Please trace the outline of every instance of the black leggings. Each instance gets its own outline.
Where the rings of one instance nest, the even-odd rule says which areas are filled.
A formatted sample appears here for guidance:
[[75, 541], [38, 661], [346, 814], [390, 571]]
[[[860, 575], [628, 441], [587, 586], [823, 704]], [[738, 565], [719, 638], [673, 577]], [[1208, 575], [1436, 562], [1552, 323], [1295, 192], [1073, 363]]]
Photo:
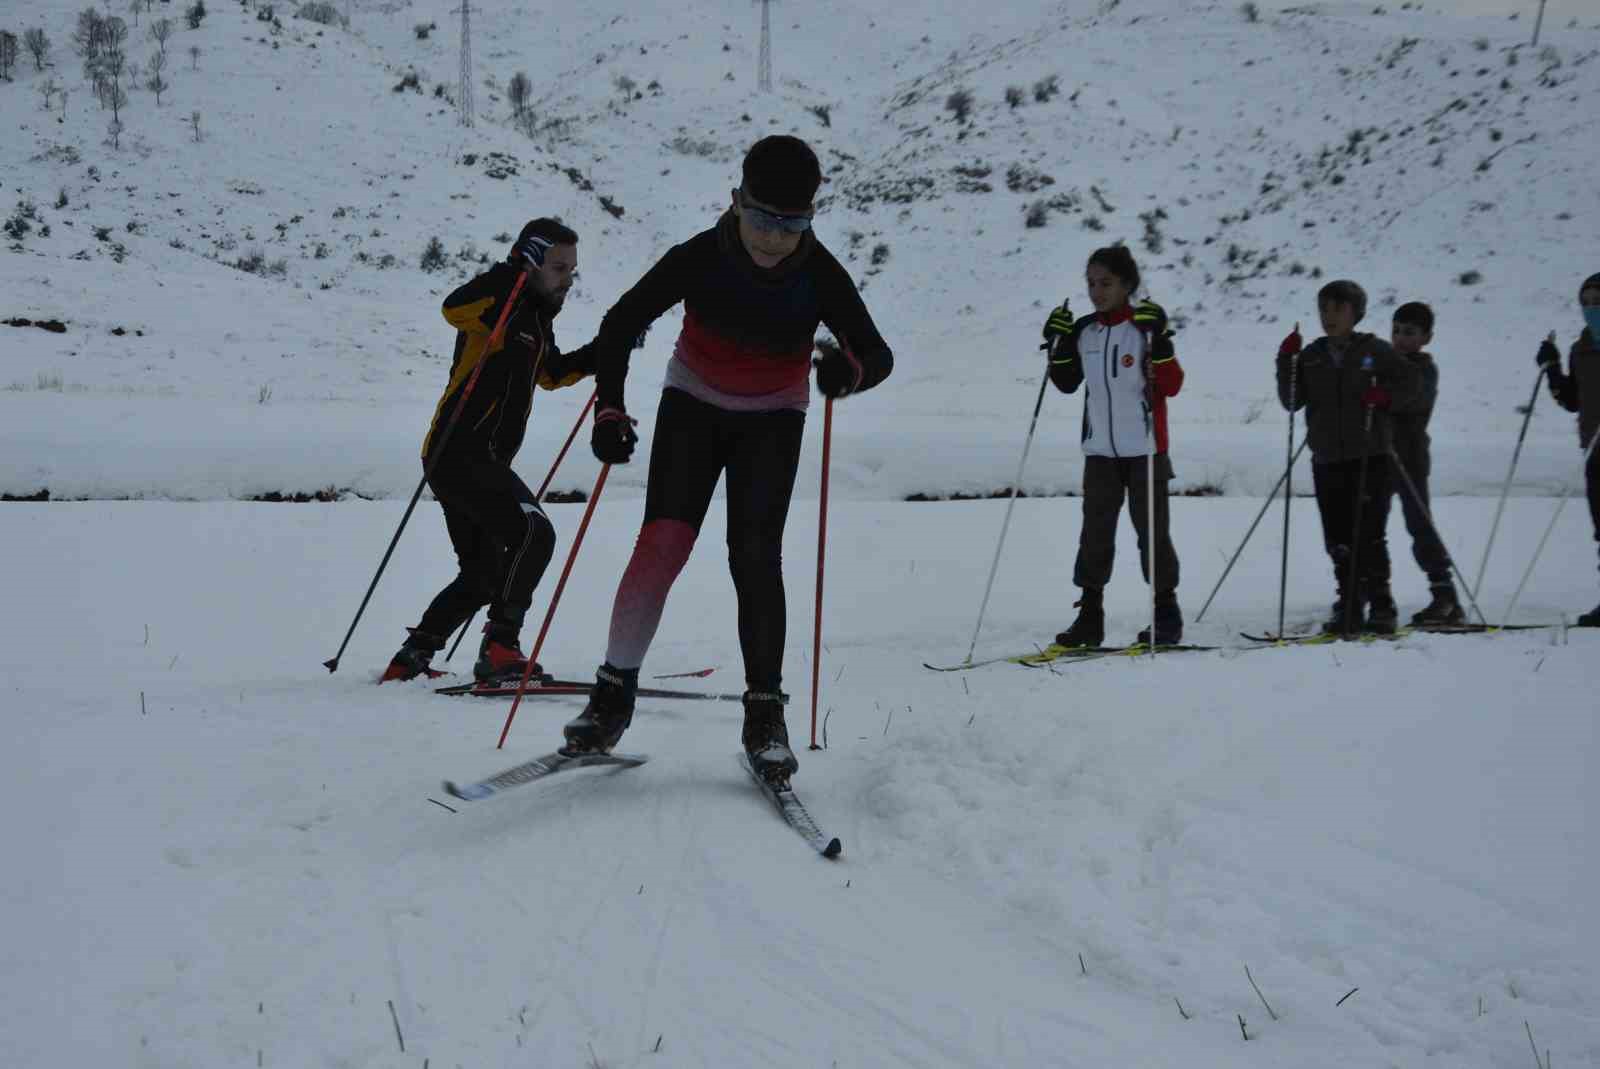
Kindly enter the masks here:
[[670, 388], [662, 393], [651, 451], [644, 520], [635, 549], [619, 586], [612, 616], [607, 661], [617, 668], [639, 668], [658, 627], [668, 592], [687, 559], [707, 511], [719, 478], [726, 476], [727, 540], [730, 568], [738, 603], [738, 628], [748, 687], [773, 691], [780, 687], [787, 614], [781, 563], [782, 540], [803, 439], [804, 412], [791, 409], [751, 412], [727, 411]]
[[508, 465], [484, 458], [459, 458], [446, 453], [428, 483], [440, 503], [459, 565], [458, 576], [434, 597], [418, 626], [418, 631], [441, 642], [483, 605], [489, 604], [488, 621], [514, 633], [520, 630], [534, 590], [549, 564], [555, 545], [555, 530], [531, 491]]
[[[1353, 544], [1359, 546], [1356, 562], [1359, 572], [1356, 582], [1372, 587], [1388, 587], [1391, 571], [1386, 532], [1393, 496], [1393, 473], [1387, 457], [1379, 455], [1365, 459], [1313, 465], [1313, 481], [1327, 550], [1339, 589], [1346, 590]], [[1359, 512], [1360, 531], [1355, 530]]]

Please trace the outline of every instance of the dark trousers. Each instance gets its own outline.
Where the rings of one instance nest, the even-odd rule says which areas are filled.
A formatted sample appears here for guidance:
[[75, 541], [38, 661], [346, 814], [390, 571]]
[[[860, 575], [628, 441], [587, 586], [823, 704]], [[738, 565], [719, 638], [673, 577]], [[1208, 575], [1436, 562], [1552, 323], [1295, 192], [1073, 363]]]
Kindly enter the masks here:
[[[1117, 523], [1125, 496], [1137, 537], [1141, 573], [1149, 583], [1148, 517], [1149, 513], [1147, 457], [1119, 458], [1088, 456], [1085, 460], [1083, 484], [1083, 519], [1073, 582], [1080, 588], [1102, 589], [1108, 584], [1113, 570]], [[1155, 458], [1155, 589], [1158, 595], [1171, 594], [1179, 583], [1179, 562], [1170, 535], [1168, 487], [1173, 474], [1169, 455], [1159, 453]]]
[[520, 629], [538, 583], [547, 568], [555, 546], [555, 530], [528, 487], [508, 465], [483, 457], [459, 457], [446, 453], [428, 482], [441, 506], [459, 566], [457, 577], [436, 595], [422, 617], [417, 630], [443, 640], [486, 603], [489, 607], [488, 621], [514, 634]]
[[[1391, 571], [1386, 532], [1393, 493], [1393, 473], [1385, 456], [1365, 459], [1313, 465], [1313, 480], [1327, 551], [1333, 564], [1337, 583], [1343, 590], [1348, 579], [1352, 551], [1357, 550], [1358, 580], [1372, 586], [1388, 584]], [[1360, 501], [1360, 530], [1356, 531], [1358, 490], [1362, 483], [1363, 466], [1365, 470], [1365, 495]]]
[[786, 602], [782, 571], [782, 540], [801, 451], [805, 414], [795, 409], [735, 413], [698, 400], [681, 390], [663, 390], [652, 442], [644, 521], [636, 547], [618, 590], [612, 618], [607, 661], [620, 668], [639, 667], [658, 626], [668, 593], [685, 561], [707, 513], [717, 482], [725, 476], [728, 560], [737, 600], [738, 630], [748, 687], [762, 691], [780, 689], [786, 629]]
[[1432, 460], [1426, 452], [1414, 451], [1408, 455], [1398, 451], [1389, 463], [1400, 463], [1416, 492], [1415, 498], [1398, 470], [1393, 473], [1392, 485], [1400, 500], [1406, 528], [1410, 536], [1413, 558], [1432, 586], [1450, 585], [1452, 580], [1451, 560], [1434, 525], [1429, 520], [1431, 506], [1428, 482]]
[[1596, 446], [1596, 452], [1591, 453], [1585, 472], [1587, 497], [1596, 541], [1600, 545], [1600, 446]]

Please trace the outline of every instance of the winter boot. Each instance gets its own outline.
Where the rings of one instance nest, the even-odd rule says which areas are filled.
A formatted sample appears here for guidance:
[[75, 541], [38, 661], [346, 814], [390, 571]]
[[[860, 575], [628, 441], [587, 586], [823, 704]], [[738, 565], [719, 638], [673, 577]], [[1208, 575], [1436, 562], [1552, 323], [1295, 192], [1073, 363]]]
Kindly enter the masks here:
[[394, 656], [378, 682], [407, 681], [420, 676], [435, 678], [442, 676], [443, 672], [431, 668], [431, 658], [444, 644], [447, 639], [410, 628], [408, 638]]
[[597, 669], [595, 686], [583, 711], [563, 728], [565, 753], [611, 752], [632, 721], [639, 669], [616, 669], [608, 663]]
[[1398, 627], [1398, 609], [1387, 582], [1374, 581], [1367, 588], [1367, 616], [1365, 628], [1369, 632], [1380, 635], [1394, 635]]
[[1324, 634], [1335, 635], [1358, 634], [1364, 626], [1363, 604], [1360, 598], [1356, 598], [1353, 606], [1348, 602], [1345, 591], [1341, 586], [1335, 601], [1330, 608], [1328, 617], [1323, 628]]
[[1583, 627], [1600, 627], [1600, 605], [1597, 605], [1595, 609], [1578, 617], [1576, 622], [1576, 626]]
[[1410, 621], [1412, 625], [1424, 627], [1431, 626], [1457, 626], [1465, 623], [1465, 614], [1460, 604], [1452, 582], [1448, 579], [1430, 584], [1432, 599], [1428, 605], [1414, 614]]
[[783, 709], [788, 696], [778, 691], [763, 691], [749, 690], [742, 696], [745, 715], [742, 737], [744, 748], [752, 767], [758, 776], [770, 784], [782, 786], [798, 770], [798, 761], [790, 748]]
[[1055, 644], [1067, 647], [1098, 647], [1103, 643], [1105, 622], [1103, 606], [1103, 591], [1098, 588], [1084, 588], [1081, 597], [1075, 604], [1080, 612], [1069, 628], [1055, 636]]
[[[1154, 609], [1155, 645], [1160, 646], [1177, 645], [1182, 641], [1183, 620], [1175, 592], [1157, 593]], [[1137, 643], [1148, 646], [1151, 642], [1150, 627], [1147, 626], [1138, 633]]]
[[[514, 679], [520, 681], [528, 666], [527, 658], [521, 651], [516, 629], [490, 621], [485, 624], [479, 656], [473, 671], [475, 680], [485, 683]], [[540, 682], [550, 679], [536, 662], [530, 676], [530, 682]]]

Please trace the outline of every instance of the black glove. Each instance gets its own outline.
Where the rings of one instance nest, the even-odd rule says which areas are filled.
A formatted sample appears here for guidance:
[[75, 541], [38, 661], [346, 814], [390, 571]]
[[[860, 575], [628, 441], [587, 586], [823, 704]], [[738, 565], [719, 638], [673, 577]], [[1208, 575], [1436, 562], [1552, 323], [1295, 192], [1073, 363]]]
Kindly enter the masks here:
[[624, 464], [629, 461], [638, 439], [637, 434], [633, 428], [634, 422], [621, 407], [600, 407], [595, 414], [591, 437], [592, 452], [599, 461], [606, 464]]
[[850, 353], [831, 340], [824, 339], [815, 342], [815, 350], [822, 355], [815, 363], [817, 385], [820, 392], [829, 399], [837, 399], [848, 395], [859, 387], [863, 376], [863, 369]]
[[1542, 369], [1559, 371], [1561, 356], [1560, 349], [1548, 338], [1542, 342], [1536, 356], [1537, 365]]

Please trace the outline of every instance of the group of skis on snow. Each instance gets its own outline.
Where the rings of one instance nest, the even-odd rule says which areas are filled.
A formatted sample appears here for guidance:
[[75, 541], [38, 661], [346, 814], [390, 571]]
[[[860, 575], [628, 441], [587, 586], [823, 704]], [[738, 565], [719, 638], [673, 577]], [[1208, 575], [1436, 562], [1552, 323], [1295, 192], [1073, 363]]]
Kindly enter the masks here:
[[[657, 407], [641, 530], [614, 597], [605, 655], [592, 684], [561, 684], [588, 697], [556, 754], [504, 774], [512, 784], [549, 773], [532, 767], [598, 762], [612, 753], [632, 721], [641, 668], [674, 581], [688, 559], [719, 480], [725, 481], [729, 559], [745, 673], [743, 747], [750, 770], [782, 806], [797, 764], [785, 725], [782, 671], [786, 615], [780, 548], [799, 461], [812, 370], [825, 403], [823, 514], [832, 403], [885, 381], [894, 361], [850, 275], [812, 231], [814, 202], [822, 177], [816, 154], [802, 139], [778, 134], [757, 140], [744, 157], [740, 182], [716, 224], [671, 249], [609, 308], [592, 342], [566, 353], [555, 344], [553, 325], [577, 272], [579, 236], [552, 217], [529, 221], [502, 262], [453, 291], [442, 312], [457, 332], [449, 379], [422, 444], [422, 479], [330, 669], [335, 669], [424, 486], [438, 499], [459, 564], [458, 575], [435, 596], [383, 674], [383, 681], [438, 676], [431, 658], [485, 606], [488, 614], [473, 674], [481, 692], [550, 682], [536, 661], [545, 630], [527, 657], [518, 639], [535, 589], [551, 561], [557, 536], [540, 502], [556, 467], [536, 493], [512, 470], [536, 393], [595, 379], [573, 437], [593, 408], [591, 447], [602, 468], [571, 552], [580, 544], [611, 465], [629, 462], [638, 440], [623, 390], [631, 355], [655, 320], [680, 302], [685, 308]], [[1469, 626], [1451, 576], [1460, 577], [1428, 510], [1429, 424], [1438, 388], [1438, 367], [1428, 351], [1434, 313], [1416, 301], [1396, 310], [1390, 342], [1356, 329], [1366, 313], [1366, 294], [1355, 282], [1340, 280], [1317, 293], [1323, 336], [1304, 346], [1297, 326], [1277, 350], [1277, 388], [1291, 419], [1282, 488], [1286, 530], [1294, 460], [1309, 446], [1317, 506], [1338, 595], [1322, 630], [1333, 635], [1394, 634], [1398, 626], [1385, 531], [1397, 487], [1416, 556], [1434, 595], [1412, 625], [1449, 629]], [[1168, 403], [1185, 381], [1167, 314], [1151, 300], [1138, 301], [1140, 271], [1128, 248], [1095, 249], [1084, 268], [1092, 314], [1075, 316], [1063, 300], [1042, 328], [1048, 364], [1022, 456], [1025, 465], [1046, 387], [1083, 392], [1083, 520], [1074, 570], [1078, 615], [1049, 648], [1055, 653], [1106, 652], [1103, 592], [1111, 577], [1119, 512], [1126, 499], [1151, 595], [1150, 619], [1135, 648], [1177, 647], [1182, 641], [1178, 557], [1170, 535]], [[1593, 451], [1600, 408], [1600, 280], [1586, 279], [1579, 294], [1587, 324], [1564, 373], [1552, 339], [1540, 347], [1537, 368], [1563, 406], [1579, 414], [1589, 498], [1600, 540], [1600, 487]], [[567, 574], [563, 572], [543, 624], [547, 630]], [[1305, 438], [1295, 447], [1295, 414], [1304, 412]], [[496, 789], [492, 780], [472, 786], [482, 796]], [[1281, 589], [1277, 639], [1285, 639]], [[1579, 622], [1600, 623], [1600, 607]], [[837, 340], [816, 340], [821, 325]]]

